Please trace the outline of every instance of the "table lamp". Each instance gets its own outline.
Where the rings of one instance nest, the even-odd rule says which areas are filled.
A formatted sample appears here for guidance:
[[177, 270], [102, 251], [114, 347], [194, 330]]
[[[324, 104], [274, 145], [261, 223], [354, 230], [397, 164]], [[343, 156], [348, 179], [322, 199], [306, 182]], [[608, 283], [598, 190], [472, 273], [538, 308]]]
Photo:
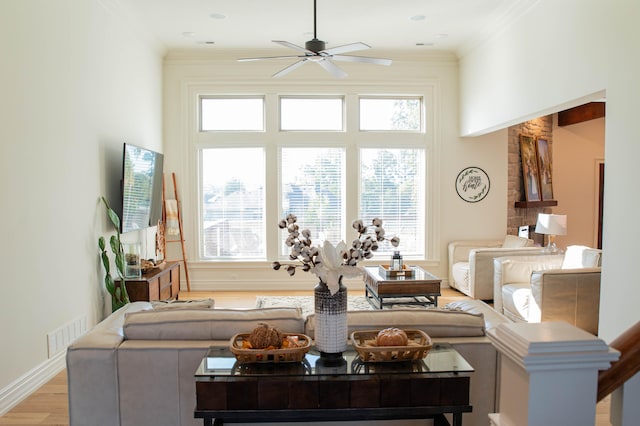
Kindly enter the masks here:
[[548, 242], [544, 252], [553, 253], [559, 252], [554, 241], [553, 242], [553, 237], [557, 235], [566, 235], [567, 231], [567, 215], [548, 214], [540, 213], [538, 216], [535, 231], [536, 233], [548, 235]]

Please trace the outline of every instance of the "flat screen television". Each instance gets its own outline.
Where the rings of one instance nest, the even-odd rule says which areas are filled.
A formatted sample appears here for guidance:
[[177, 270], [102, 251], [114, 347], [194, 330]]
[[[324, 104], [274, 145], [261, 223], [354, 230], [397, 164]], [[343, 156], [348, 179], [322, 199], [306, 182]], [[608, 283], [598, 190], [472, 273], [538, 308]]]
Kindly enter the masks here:
[[161, 218], [162, 210], [163, 158], [162, 154], [132, 144], [124, 143], [122, 175], [122, 209], [120, 217], [121, 221], [121, 233], [145, 229], [151, 226], [155, 226]]

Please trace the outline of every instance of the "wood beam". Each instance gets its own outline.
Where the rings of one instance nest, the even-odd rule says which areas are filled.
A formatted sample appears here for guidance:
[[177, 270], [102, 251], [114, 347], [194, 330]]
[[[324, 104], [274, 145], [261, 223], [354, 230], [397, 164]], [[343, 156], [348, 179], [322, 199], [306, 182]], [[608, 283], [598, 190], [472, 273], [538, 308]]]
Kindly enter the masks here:
[[592, 102], [563, 111], [558, 112], [558, 126], [565, 126], [595, 119], [605, 117], [605, 102]]

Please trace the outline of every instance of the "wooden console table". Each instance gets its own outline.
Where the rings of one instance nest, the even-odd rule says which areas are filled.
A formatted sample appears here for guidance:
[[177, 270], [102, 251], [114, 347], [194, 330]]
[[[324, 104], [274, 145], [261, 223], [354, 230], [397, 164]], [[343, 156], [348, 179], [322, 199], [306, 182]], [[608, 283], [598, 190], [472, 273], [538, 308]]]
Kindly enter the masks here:
[[265, 363], [239, 364], [226, 348], [212, 348], [195, 373], [196, 387], [196, 406], [193, 417], [203, 419], [205, 426], [221, 426], [225, 423], [252, 422], [331, 421], [410, 419], [434, 419], [434, 425], [441, 426], [450, 424], [444, 414], [451, 413], [454, 426], [462, 426], [462, 413], [472, 411], [469, 401], [470, 374], [474, 370], [463, 357], [448, 344], [436, 344], [424, 360], [394, 363], [363, 363], [354, 351], [346, 351], [342, 357], [329, 360], [322, 358], [312, 349], [301, 363]]
[[[143, 273], [141, 278], [137, 279], [125, 279], [126, 286], [130, 301], [150, 301], [178, 299], [180, 287], [180, 262], [166, 262], [161, 266], [146, 273]], [[116, 286], [120, 286], [120, 280], [115, 280]]]

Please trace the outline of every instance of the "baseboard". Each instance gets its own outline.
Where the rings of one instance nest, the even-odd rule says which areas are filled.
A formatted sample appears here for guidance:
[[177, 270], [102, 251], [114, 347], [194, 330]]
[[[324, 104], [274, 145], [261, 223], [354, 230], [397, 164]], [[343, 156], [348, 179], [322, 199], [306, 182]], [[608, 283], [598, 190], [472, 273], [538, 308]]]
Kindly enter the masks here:
[[65, 361], [66, 351], [62, 351], [57, 354], [40, 365], [29, 371], [6, 387], [0, 390], [0, 417], [5, 414], [62, 371], [65, 367]]

